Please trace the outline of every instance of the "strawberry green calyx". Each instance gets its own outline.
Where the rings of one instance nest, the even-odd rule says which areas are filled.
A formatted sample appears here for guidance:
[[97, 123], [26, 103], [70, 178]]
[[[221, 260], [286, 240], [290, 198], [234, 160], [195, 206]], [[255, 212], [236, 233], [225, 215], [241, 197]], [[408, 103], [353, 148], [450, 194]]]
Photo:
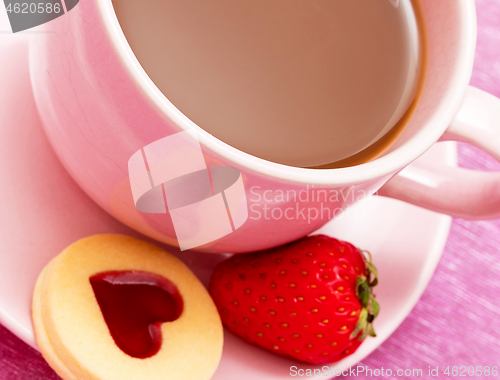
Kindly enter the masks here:
[[366, 274], [363, 276], [357, 276], [356, 281], [356, 293], [362, 307], [357, 324], [349, 338], [353, 338], [360, 333], [358, 338], [361, 342], [363, 340], [368, 336], [375, 337], [376, 335], [373, 326], [373, 321], [379, 313], [380, 307], [373, 293], [373, 288], [378, 284], [378, 271], [372, 262], [372, 258], [369, 251], [359, 251], [365, 260], [366, 268]]

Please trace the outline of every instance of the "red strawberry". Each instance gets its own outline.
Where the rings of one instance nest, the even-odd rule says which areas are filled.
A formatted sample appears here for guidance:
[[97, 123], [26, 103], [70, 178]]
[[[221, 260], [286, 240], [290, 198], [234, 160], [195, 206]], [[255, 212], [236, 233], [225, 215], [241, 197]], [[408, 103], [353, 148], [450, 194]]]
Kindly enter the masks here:
[[292, 357], [308, 363], [322, 363], [336, 361], [354, 352], [367, 335], [375, 336], [372, 323], [380, 308], [372, 293], [372, 287], [377, 284], [377, 272], [370, 259], [366, 259], [362, 251], [350, 244], [322, 235], [309, 237], [276, 249], [245, 255], [236, 255], [222, 262], [215, 268], [210, 281], [209, 290], [218, 308], [223, 322], [228, 329], [249, 342], [279, 354]]

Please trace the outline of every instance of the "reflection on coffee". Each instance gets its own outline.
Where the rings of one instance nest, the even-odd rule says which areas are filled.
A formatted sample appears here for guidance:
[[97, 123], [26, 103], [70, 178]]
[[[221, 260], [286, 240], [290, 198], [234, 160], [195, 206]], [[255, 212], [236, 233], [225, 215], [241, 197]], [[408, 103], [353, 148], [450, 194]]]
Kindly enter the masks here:
[[415, 7], [410, 0], [144, 0], [114, 0], [114, 7], [125, 35], [140, 63], [156, 85], [175, 106], [200, 127], [235, 148], [270, 161], [298, 167], [330, 167], [350, 165], [368, 160], [382, 151], [390, 142], [389, 134], [394, 135], [416, 94], [421, 70], [422, 48], [417, 26]]

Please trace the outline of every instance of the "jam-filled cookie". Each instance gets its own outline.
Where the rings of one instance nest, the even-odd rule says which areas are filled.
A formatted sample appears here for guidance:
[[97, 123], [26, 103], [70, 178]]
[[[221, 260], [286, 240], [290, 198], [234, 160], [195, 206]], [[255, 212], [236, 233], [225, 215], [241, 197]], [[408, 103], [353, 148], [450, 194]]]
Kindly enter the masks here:
[[129, 379], [203, 380], [211, 378], [217, 367], [222, 353], [223, 333], [221, 321], [213, 302], [205, 288], [188, 268], [177, 259], [154, 245], [129, 237], [117, 235], [97, 235], [80, 240], [69, 247], [47, 265], [38, 278], [33, 297], [32, 314], [37, 342], [45, 359], [63, 379], [90, 379], [94, 380]]

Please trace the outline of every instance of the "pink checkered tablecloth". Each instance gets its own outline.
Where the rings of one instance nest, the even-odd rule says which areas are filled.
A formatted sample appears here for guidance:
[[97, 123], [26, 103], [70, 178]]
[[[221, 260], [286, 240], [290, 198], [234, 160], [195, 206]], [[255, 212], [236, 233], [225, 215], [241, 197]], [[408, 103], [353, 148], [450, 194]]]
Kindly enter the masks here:
[[[410, 315], [386, 342], [360, 364], [373, 370], [378, 369], [423, 369], [424, 379], [437, 378], [428, 376], [429, 367], [434, 368], [438, 366], [441, 374], [439, 378], [446, 378], [442, 373], [447, 366], [500, 366], [500, 220], [486, 221], [474, 221], [454, 220], [442, 259], [426, 291]], [[478, 28], [478, 40], [475, 64], [471, 84], [500, 98], [500, 0], [475, 0], [477, 6]], [[19, 380], [30, 379], [45, 380], [58, 378], [38, 353], [21, 341], [0, 325], [0, 380]], [[485, 154], [462, 143], [459, 147], [459, 162], [462, 167], [491, 171], [500, 169], [500, 165]], [[366, 379], [379, 377], [359, 376], [346, 378]], [[491, 375], [473, 378], [490, 379], [496, 378]]]

